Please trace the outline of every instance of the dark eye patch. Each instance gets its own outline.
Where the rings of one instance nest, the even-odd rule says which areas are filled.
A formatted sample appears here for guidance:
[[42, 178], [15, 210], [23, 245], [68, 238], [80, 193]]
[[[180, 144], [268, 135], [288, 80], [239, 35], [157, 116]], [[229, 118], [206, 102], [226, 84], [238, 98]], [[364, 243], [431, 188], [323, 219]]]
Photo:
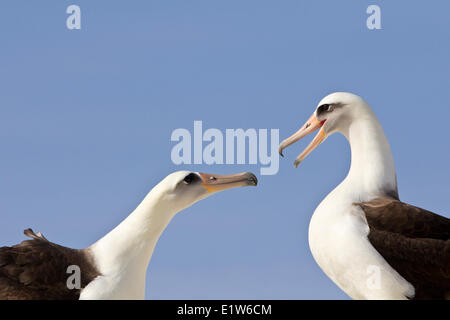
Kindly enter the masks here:
[[183, 180], [184, 183], [186, 184], [190, 184], [196, 181], [200, 180], [200, 179], [197, 174], [193, 173], [191, 173], [187, 175]]
[[328, 112], [332, 112], [334, 109], [334, 105], [332, 104], [322, 104], [322, 105], [318, 107], [317, 112], [318, 117], [319, 115], [324, 114]]

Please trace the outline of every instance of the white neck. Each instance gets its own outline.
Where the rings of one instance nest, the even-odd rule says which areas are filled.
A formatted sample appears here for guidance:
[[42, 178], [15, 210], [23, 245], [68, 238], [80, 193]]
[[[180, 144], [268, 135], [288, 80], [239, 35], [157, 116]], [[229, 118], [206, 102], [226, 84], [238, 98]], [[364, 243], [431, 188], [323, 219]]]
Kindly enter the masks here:
[[351, 149], [351, 167], [347, 176], [338, 188], [346, 191], [350, 193], [355, 201], [367, 201], [376, 197], [389, 195], [390, 196], [398, 197], [396, 175], [394, 162], [388, 141], [378, 120], [371, 110], [366, 110], [366, 116], [355, 118], [345, 129], [339, 131], [348, 139]]
[[119, 291], [119, 298], [122, 293], [126, 293], [128, 297], [132, 297], [138, 294], [140, 298], [144, 298], [146, 271], [156, 244], [160, 236], [170, 221], [178, 210], [171, 208], [169, 201], [161, 200], [163, 196], [157, 185], [152, 190], [132, 213], [114, 229], [90, 247], [94, 257], [95, 262], [100, 273], [105, 277], [113, 279], [115, 290]]

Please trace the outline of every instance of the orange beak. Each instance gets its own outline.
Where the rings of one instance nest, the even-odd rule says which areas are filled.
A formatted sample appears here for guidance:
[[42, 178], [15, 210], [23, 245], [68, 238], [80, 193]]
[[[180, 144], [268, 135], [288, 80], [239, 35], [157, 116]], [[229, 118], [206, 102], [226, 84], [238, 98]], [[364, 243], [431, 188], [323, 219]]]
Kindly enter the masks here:
[[295, 159], [294, 166], [297, 168], [300, 163], [321, 143], [325, 140], [326, 136], [324, 132], [323, 127], [325, 121], [318, 121], [316, 117], [315, 113], [313, 113], [306, 123], [295, 133], [293, 135], [281, 142], [279, 146], [279, 154], [283, 157], [283, 149], [296, 142], [307, 135], [315, 131], [320, 128], [320, 130], [316, 136], [301, 154]]
[[243, 173], [234, 174], [228, 175], [215, 175], [204, 173], [199, 173], [202, 180], [202, 186], [209, 192], [217, 192], [232, 188], [238, 187], [249, 186], [256, 186], [258, 182], [256, 176], [248, 171]]

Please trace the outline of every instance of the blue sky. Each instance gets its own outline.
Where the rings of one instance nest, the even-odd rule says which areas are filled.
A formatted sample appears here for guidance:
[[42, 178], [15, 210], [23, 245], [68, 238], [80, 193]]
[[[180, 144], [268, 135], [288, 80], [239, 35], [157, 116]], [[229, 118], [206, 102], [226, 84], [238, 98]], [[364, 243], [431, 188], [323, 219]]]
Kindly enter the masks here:
[[[307, 232], [310, 218], [316, 206], [346, 175], [350, 159], [348, 144], [342, 136], [334, 135], [318, 148], [296, 170], [291, 164], [310, 139], [289, 148], [276, 176], [259, 176], [260, 165], [174, 165], [170, 160], [172, 130], [179, 128], [192, 130], [194, 120], [202, 120], [204, 128], [279, 128], [282, 140], [304, 123], [322, 97], [334, 91], [350, 91], [362, 96], [372, 105], [388, 136], [396, 162], [400, 196], [405, 201], [449, 217], [450, 105], [448, 97], [450, 66], [450, 26], [448, 1], [239, 1], [235, 0], [219, 1], [40, 1], [4, 0], [0, 7], [0, 245], [12, 245], [24, 239], [23, 229], [31, 227], [53, 241], [71, 247], [81, 248], [90, 245], [126, 217], [154, 185], [172, 171], [184, 169], [216, 173], [252, 171], [260, 177], [258, 188], [235, 189], [218, 194], [195, 205], [176, 216], [159, 240], [149, 268], [147, 299], [243, 298], [260, 299], [348, 299], [316, 266], [309, 250]], [[369, 31], [366, 27], [366, 8], [371, 4], [379, 4], [382, 15], [382, 30]], [[80, 5], [82, 14], [82, 30], [66, 29], [66, 7], [71, 4]]]

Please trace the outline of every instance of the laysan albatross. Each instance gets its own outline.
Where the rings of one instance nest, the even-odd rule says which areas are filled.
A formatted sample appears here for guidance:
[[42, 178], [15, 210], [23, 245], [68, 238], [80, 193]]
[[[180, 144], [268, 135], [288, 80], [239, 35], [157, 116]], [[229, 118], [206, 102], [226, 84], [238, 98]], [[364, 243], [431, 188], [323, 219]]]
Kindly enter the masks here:
[[390, 147], [380, 124], [370, 106], [360, 97], [351, 93], [337, 92], [323, 98], [309, 120], [293, 135], [280, 143], [279, 152], [281, 156], [283, 149], [318, 129], [318, 134], [294, 162], [295, 168], [305, 159], [308, 154], [331, 134], [338, 132], [345, 136], [351, 146], [351, 166], [347, 176], [317, 207], [311, 219], [309, 229], [309, 244], [313, 257], [324, 272], [347, 294], [354, 299], [450, 299], [450, 219], [420, 208], [401, 202], [398, 195], [396, 173]]
[[[0, 248], [0, 299], [144, 299], [146, 271], [155, 246], [159, 237], [176, 213], [219, 191], [242, 186], [257, 186], [257, 179], [251, 172], [229, 175], [215, 175], [184, 171], [178, 171], [169, 175], [153, 188], [134, 211], [114, 229], [87, 249], [78, 250], [65, 247], [49, 242], [41, 233], [35, 233], [30, 229], [25, 230], [25, 234], [32, 238], [14, 246]], [[80, 288], [68, 284], [68, 269], [71, 265], [78, 267], [80, 272]]]

